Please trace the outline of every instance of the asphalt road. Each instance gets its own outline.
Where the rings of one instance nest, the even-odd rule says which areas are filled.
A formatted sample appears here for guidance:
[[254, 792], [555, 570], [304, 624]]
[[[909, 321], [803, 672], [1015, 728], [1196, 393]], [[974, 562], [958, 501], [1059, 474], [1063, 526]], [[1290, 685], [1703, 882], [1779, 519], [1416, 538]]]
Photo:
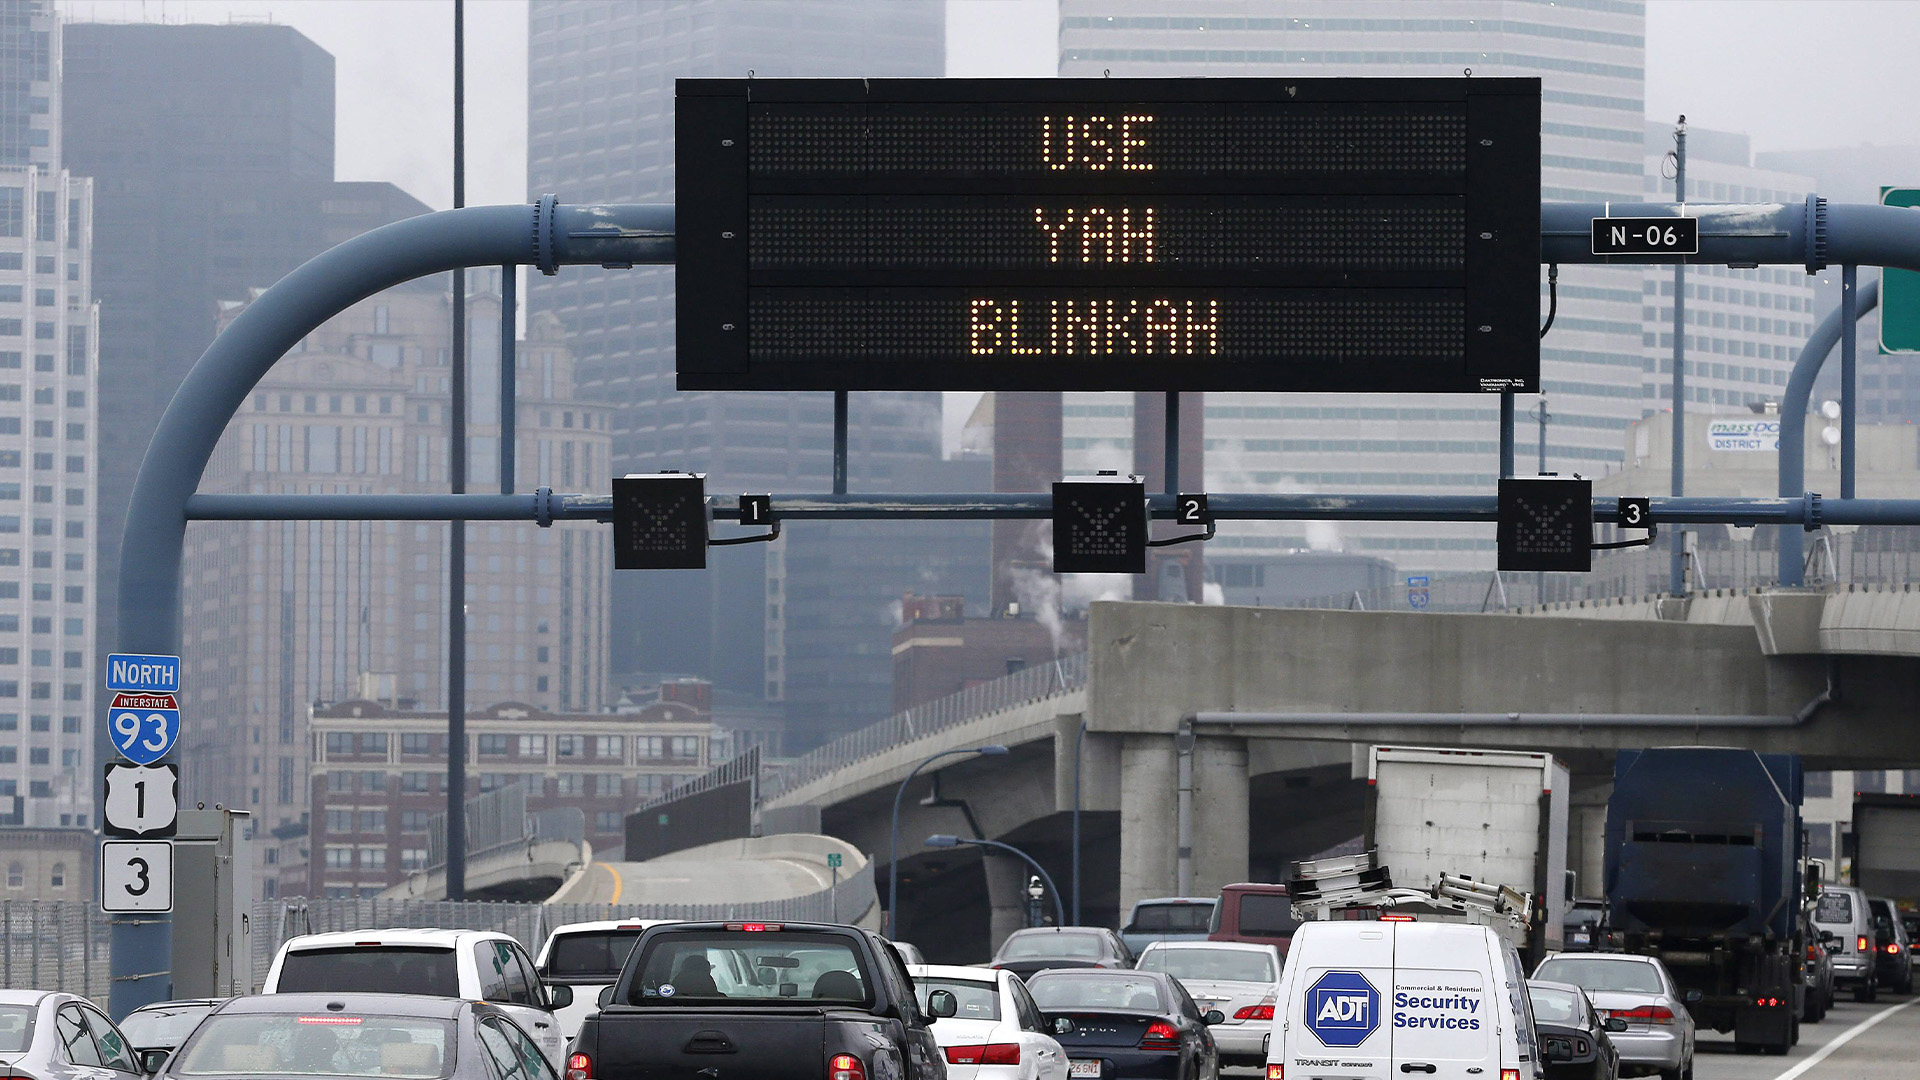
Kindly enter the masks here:
[[731, 858], [707, 860], [689, 859], [662, 860], [649, 863], [594, 863], [558, 901], [573, 902], [641, 904], [662, 903], [696, 904], [737, 903], [788, 898], [817, 891], [829, 886], [829, 872], [823, 867], [800, 861]]
[[1883, 994], [1875, 1004], [1859, 1004], [1847, 999], [1838, 1000], [1821, 1024], [1801, 1025], [1801, 1041], [1785, 1056], [1735, 1054], [1731, 1037], [1707, 1031], [1696, 1043], [1695, 1080], [1912, 1080], [1920, 1075], [1920, 999]]

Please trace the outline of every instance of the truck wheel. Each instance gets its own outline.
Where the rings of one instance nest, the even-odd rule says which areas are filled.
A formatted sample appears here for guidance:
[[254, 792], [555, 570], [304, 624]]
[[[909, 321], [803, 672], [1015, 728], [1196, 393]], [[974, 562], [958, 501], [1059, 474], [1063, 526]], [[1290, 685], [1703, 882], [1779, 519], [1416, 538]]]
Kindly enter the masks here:
[[1865, 1003], [1872, 1003], [1876, 997], [1876, 987], [1871, 983], [1864, 983], [1855, 987], [1854, 998], [1856, 1002]]
[[1791, 1020], [1789, 1047], [1799, 1044], [1801, 1038], [1800, 1029], [1800, 1020], [1796, 1017]]

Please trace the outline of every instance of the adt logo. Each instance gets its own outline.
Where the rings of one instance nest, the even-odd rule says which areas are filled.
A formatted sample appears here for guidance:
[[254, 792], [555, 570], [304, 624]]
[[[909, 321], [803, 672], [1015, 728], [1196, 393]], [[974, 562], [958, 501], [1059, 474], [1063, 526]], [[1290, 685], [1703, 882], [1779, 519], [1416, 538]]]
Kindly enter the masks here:
[[1329, 971], [1308, 987], [1305, 1022], [1307, 1027], [1325, 1046], [1348, 1048], [1358, 1046], [1374, 1033], [1379, 1025], [1380, 994], [1363, 975], [1349, 971]]

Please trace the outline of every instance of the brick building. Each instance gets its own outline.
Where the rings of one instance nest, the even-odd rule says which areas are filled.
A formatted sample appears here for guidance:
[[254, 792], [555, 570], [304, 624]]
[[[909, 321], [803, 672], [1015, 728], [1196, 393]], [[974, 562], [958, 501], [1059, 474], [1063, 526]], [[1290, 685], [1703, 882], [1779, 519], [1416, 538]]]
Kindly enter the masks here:
[[[446, 809], [446, 713], [398, 709], [376, 700], [356, 699], [311, 708], [311, 807], [304, 865], [287, 865], [278, 890], [285, 895], [370, 896], [403, 882], [410, 872], [426, 868], [429, 820]], [[712, 728], [707, 683], [691, 681], [665, 683], [651, 702], [623, 704], [621, 712], [556, 714], [511, 701], [468, 712], [468, 797], [523, 781], [528, 787], [528, 812], [575, 806], [585, 814], [589, 842], [600, 854], [623, 845], [623, 817], [631, 808], [708, 769]]]

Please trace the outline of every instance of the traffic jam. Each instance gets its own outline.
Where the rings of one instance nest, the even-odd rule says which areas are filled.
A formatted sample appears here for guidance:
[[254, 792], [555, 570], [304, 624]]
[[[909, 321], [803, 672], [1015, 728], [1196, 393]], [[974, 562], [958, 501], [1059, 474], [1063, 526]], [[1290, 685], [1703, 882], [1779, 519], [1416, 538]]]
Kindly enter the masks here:
[[[1279, 1080], [1420, 1076], [1466, 1080], [1603, 1080], [1640, 1075], [1690, 1080], [1702, 1037], [1731, 1033], [1735, 1050], [1784, 1055], [1844, 992], [1861, 1001], [1912, 990], [1914, 957], [1897, 903], [1854, 886], [1823, 884], [1824, 867], [1805, 858], [1798, 822], [1800, 761], [1746, 750], [1690, 747], [1621, 752], [1607, 809], [1604, 896], [1581, 897], [1552, 823], [1566, 821], [1567, 769], [1548, 754], [1378, 746], [1369, 750], [1370, 846], [1361, 853], [1295, 863], [1289, 882], [1229, 884], [1215, 896], [1139, 900], [1121, 928], [1039, 925], [1012, 932], [982, 965], [927, 964], [916, 946], [853, 925], [619, 920], [556, 926], [535, 954], [506, 933], [460, 929], [380, 929], [294, 936], [281, 944], [257, 995], [148, 1004], [115, 1023], [84, 997], [54, 992], [0, 990], [0, 1064], [9, 1080], [107, 1080], [109, 1074], [507, 1080], [1214, 1080], [1228, 1068]], [[1545, 883], [1537, 893], [1498, 881]]]

